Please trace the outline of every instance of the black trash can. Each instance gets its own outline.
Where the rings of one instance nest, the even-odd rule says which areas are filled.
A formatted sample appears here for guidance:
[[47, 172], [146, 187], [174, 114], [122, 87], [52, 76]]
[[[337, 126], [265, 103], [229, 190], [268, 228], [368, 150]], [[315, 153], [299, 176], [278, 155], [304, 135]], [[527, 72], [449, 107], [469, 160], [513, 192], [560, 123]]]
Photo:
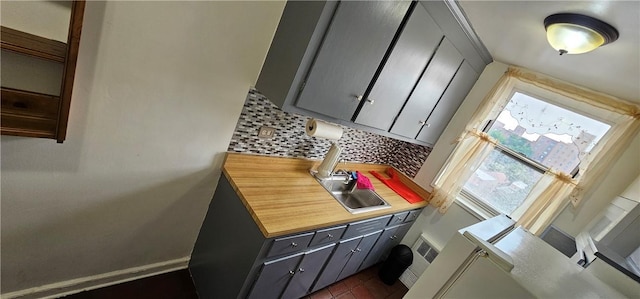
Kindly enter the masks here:
[[401, 244], [396, 246], [391, 250], [390, 254], [386, 260], [382, 265], [379, 270], [379, 277], [385, 284], [389, 285], [393, 285], [396, 281], [407, 268], [412, 264], [413, 258], [413, 254], [411, 248], [405, 245]]

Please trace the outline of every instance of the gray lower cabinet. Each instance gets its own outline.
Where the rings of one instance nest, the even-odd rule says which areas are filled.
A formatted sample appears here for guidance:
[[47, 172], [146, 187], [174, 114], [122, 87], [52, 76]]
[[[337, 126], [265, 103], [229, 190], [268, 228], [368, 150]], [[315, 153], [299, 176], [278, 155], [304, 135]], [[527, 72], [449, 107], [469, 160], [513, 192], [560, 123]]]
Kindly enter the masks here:
[[282, 258], [264, 263], [250, 294], [249, 298], [261, 299], [264, 298], [299, 298], [306, 295], [333, 250], [335, 244], [330, 245], [306, 252]]
[[303, 254], [296, 254], [298, 255], [289, 256], [264, 263], [252, 290], [248, 298], [258, 299], [265, 298], [279, 298], [291, 279], [297, 273], [297, 266], [302, 258]]
[[385, 229], [380, 236], [373, 247], [360, 266], [359, 271], [370, 267], [376, 264], [381, 261], [383, 257], [387, 255], [394, 246], [398, 245], [404, 236], [408, 231], [412, 223], [407, 223], [403, 224], [390, 227]]
[[288, 286], [282, 296], [282, 298], [299, 298], [307, 294], [318, 276], [333, 250], [336, 244], [332, 244], [306, 253], [297, 269], [297, 272], [292, 278]]
[[[389, 238], [389, 228], [409, 227], [420, 210], [416, 210], [368, 219], [341, 225], [335, 226], [273, 238], [265, 238], [233, 188], [225, 176], [221, 176], [219, 182], [196, 241], [189, 264], [189, 269], [199, 297], [204, 299], [213, 298], [298, 298], [357, 272], [372, 259], [367, 257], [385, 250], [383, 239]], [[404, 220], [404, 224], [396, 225]]]
[[312, 291], [316, 291], [325, 287], [335, 282], [346, 264], [349, 260], [352, 253], [351, 251], [355, 249], [359, 243], [362, 237], [358, 237], [345, 240], [339, 242], [335, 250], [318, 279]]
[[351, 250], [351, 255], [348, 261], [338, 276], [337, 280], [341, 280], [357, 272], [361, 264], [372, 248], [378, 239], [382, 232], [380, 231], [374, 233], [363, 236], [359, 243], [355, 248]]

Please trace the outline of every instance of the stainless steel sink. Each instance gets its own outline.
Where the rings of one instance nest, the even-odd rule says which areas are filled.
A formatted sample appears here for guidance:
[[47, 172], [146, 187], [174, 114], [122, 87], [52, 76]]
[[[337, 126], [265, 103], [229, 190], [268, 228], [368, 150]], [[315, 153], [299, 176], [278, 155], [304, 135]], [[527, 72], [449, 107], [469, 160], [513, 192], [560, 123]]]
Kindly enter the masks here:
[[368, 212], [392, 207], [374, 191], [369, 189], [356, 189], [356, 180], [352, 179], [348, 174], [334, 174], [330, 177], [326, 178], [319, 178], [313, 172], [311, 173], [318, 182], [322, 186], [348, 211], [353, 214]]

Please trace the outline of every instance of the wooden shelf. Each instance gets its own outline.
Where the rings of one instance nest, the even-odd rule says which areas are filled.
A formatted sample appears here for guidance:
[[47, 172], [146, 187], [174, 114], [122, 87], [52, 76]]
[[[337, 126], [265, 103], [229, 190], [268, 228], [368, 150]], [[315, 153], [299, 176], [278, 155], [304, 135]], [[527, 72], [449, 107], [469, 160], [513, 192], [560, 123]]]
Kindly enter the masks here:
[[67, 43], [49, 39], [6, 27], [0, 26], [0, 48], [29, 56], [60, 63], [64, 65], [60, 94], [56, 96], [3, 87], [1, 89], [2, 104], [0, 130], [1, 134], [8, 135], [48, 138], [56, 139], [57, 143], [62, 143], [66, 137], [70, 106], [84, 13], [85, 0], [72, 1]]
[[60, 104], [60, 97], [9, 88], [2, 87], [1, 90], [1, 108], [2, 134], [23, 136], [53, 138], [56, 134], [58, 118], [58, 111]]
[[66, 43], [38, 36], [3, 26], [0, 26], [0, 30], [1, 48], [23, 54], [48, 60], [64, 63], [66, 58], [67, 51], [67, 47]]

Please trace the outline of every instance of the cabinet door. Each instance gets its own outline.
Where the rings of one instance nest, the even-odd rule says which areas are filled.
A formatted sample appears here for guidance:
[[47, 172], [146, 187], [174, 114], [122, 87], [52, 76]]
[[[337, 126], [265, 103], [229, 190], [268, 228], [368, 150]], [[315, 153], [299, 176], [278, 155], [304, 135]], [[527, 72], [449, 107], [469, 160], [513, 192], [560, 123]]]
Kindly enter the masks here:
[[461, 66], [449, 86], [422, 128], [416, 139], [426, 142], [430, 144], [434, 144], [440, 136], [464, 99], [477, 80], [479, 74], [475, 72], [471, 66], [465, 61]]
[[416, 87], [393, 126], [390, 132], [410, 138], [416, 138], [420, 130], [431, 112], [436, 105], [445, 90], [451, 81], [462, 62], [463, 58], [453, 45], [448, 39], [444, 38], [431, 61], [427, 67]]
[[352, 254], [351, 250], [355, 250], [362, 237], [357, 237], [339, 242], [335, 250], [319, 277], [313, 288], [313, 291], [323, 288], [335, 282], [342, 270], [349, 260]]
[[410, 5], [409, 1], [347, 1], [339, 3], [335, 14], [305, 82], [295, 106], [340, 119], [350, 120], [360, 102], [356, 98], [364, 93], [369, 85]]
[[378, 239], [382, 232], [383, 231], [378, 231], [378, 232], [363, 236], [363, 237], [359, 243], [355, 248], [351, 250], [351, 256], [349, 260], [343, 269], [338, 277], [338, 281], [339, 280], [343, 279], [355, 273], [359, 268], [365, 258], [372, 248], [375, 243]]
[[411, 226], [411, 223], [407, 223], [400, 225], [396, 226], [385, 229], [378, 240], [373, 247], [360, 267], [359, 270], [362, 270], [370, 267], [381, 261], [391, 250], [394, 246], [398, 245]]
[[394, 240], [393, 237], [397, 230], [399, 226], [393, 226], [395, 227], [386, 228], [382, 233], [377, 241], [365, 259], [360, 267], [361, 270], [368, 268], [374, 265], [379, 262], [383, 253], [389, 248], [389, 244]]
[[265, 262], [249, 296], [249, 298], [254, 298], [258, 299], [263, 298], [279, 298], [291, 278], [295, 273], [297, 266], [302, 258], [302, 254], [296, 254], [298, 255], [289, 256], [276, 260]]
[[422, 5], [417, 4], [415, 8], [374, 85], [367, 99], [368, 101], [359, 112], [355, 122], [361, 124], [388, 131], [417, 82], [443, 36], [440, 29]]
[[292, 278], [284, 292], [281, 298], [299, 298], [308, 293], [311, 287], [330, 255], [335, 246], [334, 244], [307, 252], [302, 259], [299, 265], [296, 273]]

